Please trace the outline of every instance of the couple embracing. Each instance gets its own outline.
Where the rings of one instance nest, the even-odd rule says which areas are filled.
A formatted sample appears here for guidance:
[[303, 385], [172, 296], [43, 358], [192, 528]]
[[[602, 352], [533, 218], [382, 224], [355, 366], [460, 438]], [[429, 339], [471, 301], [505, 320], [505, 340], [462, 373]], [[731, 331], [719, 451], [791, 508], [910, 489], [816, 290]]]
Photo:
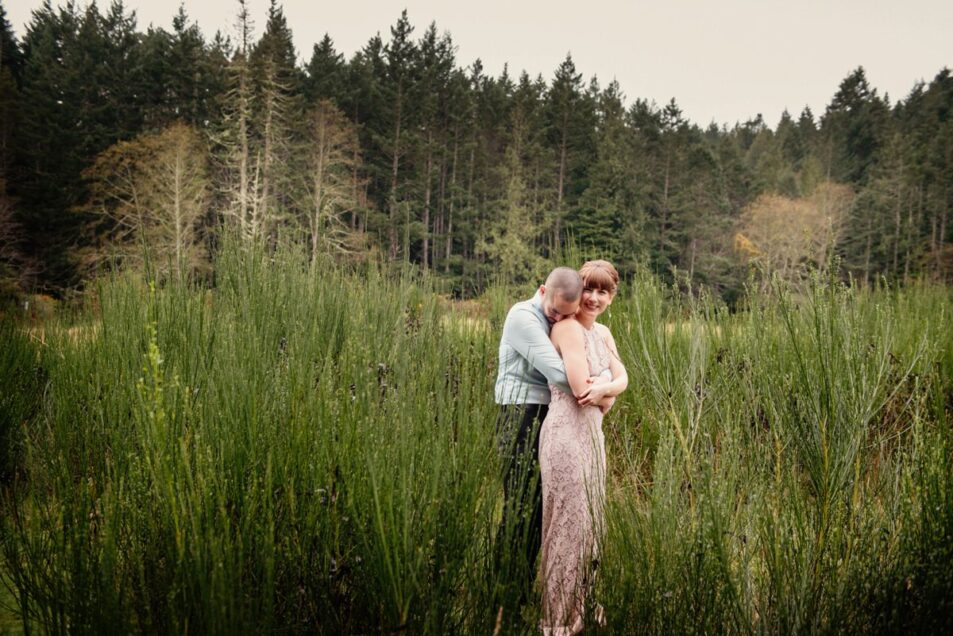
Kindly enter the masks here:
[[[539, 578], [542, 594], [542, 623], [544, 634], [574, 634], [582, 630], [587, 599], [598, 559], [605, 485], [605, 447], [601, 418], [629, 382], [610, 331], [596, 321], [613, 301], [620, 279], [616, 269], [605, 260], [587, 261], [578, 272], [564, 266], [554, 269], [532, 299], [515, 304], [506, 317], [501, 338], [495, 396], [500, 408], [497, 426], [503, 460], [504, 510], [497, 546], [503, 552], [522, 551], [505, 557], [523, 565], [515, 571], [522, 595], [528, 593], [536, 576], [535, 561], [541, 547]], [[601, 623], [601, 608], [597, 607], [592, 619]]]

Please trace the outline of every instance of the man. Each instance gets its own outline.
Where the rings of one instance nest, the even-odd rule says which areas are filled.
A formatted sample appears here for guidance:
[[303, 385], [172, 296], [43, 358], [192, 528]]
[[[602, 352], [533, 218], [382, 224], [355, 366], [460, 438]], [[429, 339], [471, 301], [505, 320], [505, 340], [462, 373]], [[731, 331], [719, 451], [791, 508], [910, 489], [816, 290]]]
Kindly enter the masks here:
[[[497, 546], [497, 567], [507, 564], [524, 600], [528, 597], [535, 575], [534, 566], [540, 548], [541, 536], [542, 502], [538, 462], [538, 444], [540, 427], [547, 413], [550, 400], [550, 383], [571, 394], [563, 363], [549, 337], [551, 326], [560, 320], [574, 315], [579, 307], [583, 284], [578, 272], [568, 267], [558, 267], [552, 271], [532, 299], [517, 303], [509, 310], [504, 325], [499, 350], [499, 364], [494, 396], [500, 407], [497, 423], [497, 431], [503, 463], [504, 509]], [[526, 583], [524, 588], [519, 582], [520, 578]]]

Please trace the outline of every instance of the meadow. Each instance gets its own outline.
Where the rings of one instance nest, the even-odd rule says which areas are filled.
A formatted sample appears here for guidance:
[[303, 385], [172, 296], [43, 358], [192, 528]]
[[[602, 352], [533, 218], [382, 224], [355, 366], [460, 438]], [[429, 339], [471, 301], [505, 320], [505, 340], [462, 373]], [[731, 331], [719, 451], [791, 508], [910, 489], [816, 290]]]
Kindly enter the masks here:
[[[539, 608], [517, 609], [506, 568], [493, 566], [502, 494], [495, 440], [493, 391], [499, 331], [508, 306], [533, 290], [494, 288], [477, 303], [449, 304], [419, 275], [386, 274], [373, 265], [344, 268], [309, 260], [293, 249], [267, 254], [226, 248], [217, 258], [214, 285], [194, 285], [130, 273], [107, 277], [88, 289], [83, 303], [32, 329], [6, 321], [0, 327], [2, 526], [3, 627], [13, 630], [58, 633], [536, 633]], [[711, 297], [678, 295], [647, 274], [625, 282], [607, 318], [630, 376], [629, 388], [605, 420], [609, 469], [606, 532], [594, 596], [606, 607], [607, 634], [721, 633], [741, 634], [941, 632], [953, 624], [953, 301], [949, 288], [924, 284], [864, 291], [820, 278], [795, 292], [777, 283], [769, 293], [751, 295], [733, 312]]]

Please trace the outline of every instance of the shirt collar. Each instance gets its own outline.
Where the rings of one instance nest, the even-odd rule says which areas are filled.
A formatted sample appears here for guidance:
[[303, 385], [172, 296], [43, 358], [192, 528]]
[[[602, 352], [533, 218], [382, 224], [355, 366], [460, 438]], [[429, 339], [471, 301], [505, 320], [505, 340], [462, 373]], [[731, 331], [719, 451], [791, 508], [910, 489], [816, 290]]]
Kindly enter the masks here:
[[543, 321], [547, 329], [552, 328], [547, 318], [543, 308], [543, 297], [538, 289], [531, 300], [531, 304], [539, 318]]
[[542, 310], [542, 295], [537, 288], [536, 292], [531, 300], [532, 304], [536, 307]]

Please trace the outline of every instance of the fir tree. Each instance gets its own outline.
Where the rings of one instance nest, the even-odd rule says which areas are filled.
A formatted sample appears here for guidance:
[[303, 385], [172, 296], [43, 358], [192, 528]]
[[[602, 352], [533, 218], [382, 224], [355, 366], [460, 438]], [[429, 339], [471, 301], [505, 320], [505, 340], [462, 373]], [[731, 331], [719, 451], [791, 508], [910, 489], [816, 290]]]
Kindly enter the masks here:
[[304, 94], [308, 103], [315, 103], [321, 99], [330, 99], [341, 107], [346, 106], [347, 71], [343, 56], [335, 50], [333, 42], [327, 32], [320, 42], [314, 45], [311, 58], [306, 67], [307, 76], [304, 87]]

